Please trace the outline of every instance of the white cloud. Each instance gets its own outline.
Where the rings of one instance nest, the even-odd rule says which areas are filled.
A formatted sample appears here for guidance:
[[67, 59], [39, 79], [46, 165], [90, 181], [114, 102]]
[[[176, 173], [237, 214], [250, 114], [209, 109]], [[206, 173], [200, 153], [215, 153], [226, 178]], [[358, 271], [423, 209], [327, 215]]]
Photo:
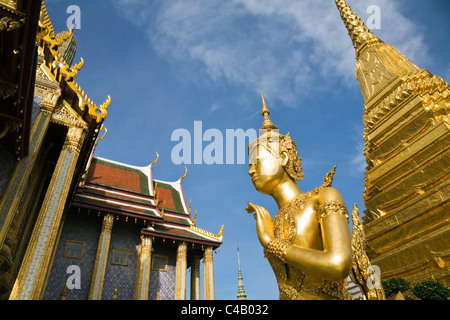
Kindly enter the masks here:
[[366, 159], [364, 155], [364, 145], [361, 141], [361, 143], [358, 143], [355, 147], [355, 154], [354, 154], [352, 159], [351, 160], [352, 167], [356, 170], [356, 173], [362, 173], [366, 171]]
[[210, 112], [212, 113], [220, 109], [221, 107], [219, 105], [215, 104], [210, 107]]
[[[318, 87], [324, 88], [330, 80], [341, 80], [345, 83], [355, 85], [355, 67], [354, 50], [336, 7], [333, 1], [299, 0], [233, 0], [227, 1], [209, 0], [205, 1], [185, 0], [155, 1], [150, 4], [143, 0], [116, 0], [114, 5], [132, 22], [146, 29], [152, 45], [159, 54], [177, 62], [182, 66], [196, 64], [214, 81], [225, 80], [232, 84], [260, 92], [273, 99], [280, 99], [289, 105], [293, 105], [304, 95]], [[395, 3], [385, 0], [371, 1], [381, 8], [382, 28], [373, 32], [385, 41], [394, 45], [403, 53], [414, 60], [424, 61], [427, 57], [427, 51], [419, 32], [413, 22], [402, 16]], [[370, 15], [366, 13], [368, 2], [349, 1], [351, 6], [361, 17], [363, 21]]]

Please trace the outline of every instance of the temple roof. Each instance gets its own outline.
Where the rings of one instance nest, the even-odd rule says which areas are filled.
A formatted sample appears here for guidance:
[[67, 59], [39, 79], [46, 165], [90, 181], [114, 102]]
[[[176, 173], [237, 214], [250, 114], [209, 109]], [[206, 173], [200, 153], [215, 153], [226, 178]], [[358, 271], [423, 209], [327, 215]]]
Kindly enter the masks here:
[[91, 162], [86, 181], [90, 184], [105, 186], [111, 188], [131, 192], [142, 195], [149, 196], [153, 196], [152, 175], [151, 165], [147, 167], [138, 167], [124, 164], [110, 160], [94, 157]]
[[222, 241], [222, 237], [196, 227], [195, 222], [190, 215], [190, 209], [186, 204], [182, 183], [182, 178], [173, 182], [153, 179], [153, 163], [145, 167], [141, 167], [129, 165], [110, 160], [97, 157], [93, 157], [87, 173], [85, 182], [76, 191], [71, 205], [78, 207], [121, 215], [137, 219], [147, 220], [148, 222], [142, 233], [164, 238], [175, 239], [218, 246]]

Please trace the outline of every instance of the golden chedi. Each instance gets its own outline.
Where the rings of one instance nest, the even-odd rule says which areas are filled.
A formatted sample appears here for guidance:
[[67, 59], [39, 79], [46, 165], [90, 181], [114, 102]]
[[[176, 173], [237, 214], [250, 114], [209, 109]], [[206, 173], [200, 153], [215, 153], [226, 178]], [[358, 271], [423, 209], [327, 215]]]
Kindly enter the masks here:
[[365, 103], [363, 123], [364, 127], [365, 153], [367, 164], [364, 196], [365, 206], [364, 227], [367, 238], [367, 252], [373, 264], [380, 267], [382, 280], [399, 277], [414, 283], [433, 278], [450, 286], [450, 226], [448, 222], [450, 217], [450, 119], [448, 110], [450, 105], [450, 86], [445, 80], [417, 66], [392, 46], [382, 41], [369, 30], [344, 0], [336, 0], [336, 4], [356, 52], [356, 75]]

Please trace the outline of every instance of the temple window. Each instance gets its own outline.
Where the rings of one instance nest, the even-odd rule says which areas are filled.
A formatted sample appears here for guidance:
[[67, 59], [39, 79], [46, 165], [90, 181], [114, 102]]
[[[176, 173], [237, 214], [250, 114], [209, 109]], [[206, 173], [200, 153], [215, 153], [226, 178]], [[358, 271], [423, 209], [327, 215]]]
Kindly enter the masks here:
[[69, 258], [82, 259], [84, 254], [85, 244], [84, 242], [75, 241], [71, 240], [67, 240], [63, 256], [67, 258]]
[[112, 254], [111, 263], [115, 265], [128, 266], [129, 250], [123, 249], [119, 249], [115, 248], [112, 250]]
[[152, 264], [152, 270], [161, 271], [167, 272], [167, 268], [168, 256], [156, 255], [157, 254], [153, 255]]

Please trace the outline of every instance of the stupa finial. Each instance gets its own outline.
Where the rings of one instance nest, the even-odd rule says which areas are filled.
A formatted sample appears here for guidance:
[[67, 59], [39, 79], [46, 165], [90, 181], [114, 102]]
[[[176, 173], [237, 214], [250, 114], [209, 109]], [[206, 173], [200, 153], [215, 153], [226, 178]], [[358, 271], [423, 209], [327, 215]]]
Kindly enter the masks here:
[[376, 37], [362, 21], [358, 15], [352, 10], [345, 0], [335, 0], [336, 5], [340, 13], [342, 19], [348, 31], [350, 37], [352, 41], [354, 47], [356, 51], [357, 56], [359, 55], [358, 53], [363, 44], [374, 43], [378, 43], [383, 41]]

